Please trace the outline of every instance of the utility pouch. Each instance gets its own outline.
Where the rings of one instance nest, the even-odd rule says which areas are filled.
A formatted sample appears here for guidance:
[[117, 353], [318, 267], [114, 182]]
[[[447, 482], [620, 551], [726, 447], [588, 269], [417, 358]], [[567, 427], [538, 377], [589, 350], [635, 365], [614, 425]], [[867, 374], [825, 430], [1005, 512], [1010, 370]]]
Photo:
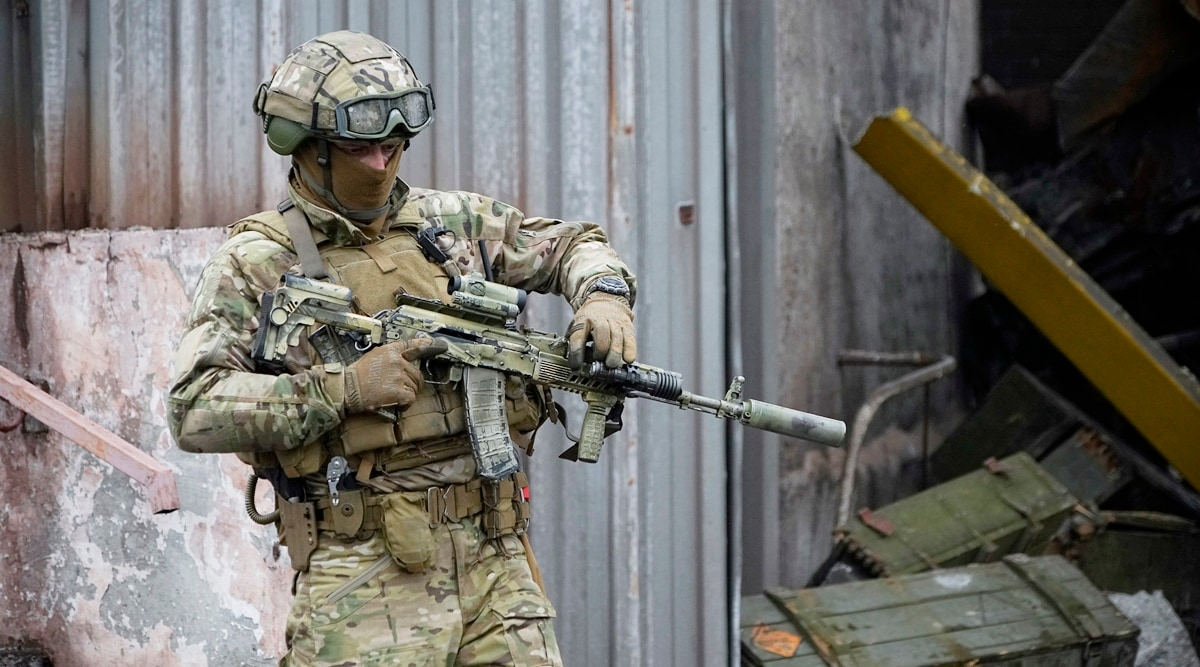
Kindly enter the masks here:
[[417, 573], [423, 572], [433, 565], [436, 554], [436, 546], [429, 514], [424, 505], [426, 494], [422, 492], [396, 492], [384, 496], [380, 502], [382, 514], [383, 536], [387, 550], [400, 566], [408, 572]]
[[280, 521], [282, 528], [281, 543], [287, 547], [293, 569], [302, 572], [308, 569], [310, 558], [318, 543], [318, 533], [315, 502], [298, 503], [288, 501], [277, 495], [276, 500], [280, 515]]
[[362, 413], [349, 416], [343, 421], [341, 429], [341, 438], [344, 456], [351, 456], [368, 451], [395, 446], [398, 442], [396, 435], [394, 422], [374, 413]]

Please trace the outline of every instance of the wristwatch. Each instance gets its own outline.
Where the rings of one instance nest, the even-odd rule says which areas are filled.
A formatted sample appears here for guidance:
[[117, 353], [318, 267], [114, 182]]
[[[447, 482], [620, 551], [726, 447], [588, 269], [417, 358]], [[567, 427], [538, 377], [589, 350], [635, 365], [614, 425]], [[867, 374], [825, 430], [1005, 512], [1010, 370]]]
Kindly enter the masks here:
[[628, 298], [630, 294], [630, 290], [628, 284], [620, 277], [613, 275], [606, 275], [598, 278], [590, 285], [585, 293], [585, 297], [595, 292], [602, 292]]

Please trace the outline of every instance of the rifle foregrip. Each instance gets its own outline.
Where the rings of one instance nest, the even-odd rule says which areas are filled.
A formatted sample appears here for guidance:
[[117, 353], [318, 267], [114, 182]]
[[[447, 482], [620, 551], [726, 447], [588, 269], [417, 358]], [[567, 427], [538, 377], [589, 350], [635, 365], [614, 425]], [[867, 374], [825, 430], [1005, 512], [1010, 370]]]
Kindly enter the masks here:
[[847, 426], [842, 421], [796, 410], [769, 403], [747, 399], [740, 421], [752, 427], [786, 436], [810, 441], [834, 447], [840, 447], [845, 436]]

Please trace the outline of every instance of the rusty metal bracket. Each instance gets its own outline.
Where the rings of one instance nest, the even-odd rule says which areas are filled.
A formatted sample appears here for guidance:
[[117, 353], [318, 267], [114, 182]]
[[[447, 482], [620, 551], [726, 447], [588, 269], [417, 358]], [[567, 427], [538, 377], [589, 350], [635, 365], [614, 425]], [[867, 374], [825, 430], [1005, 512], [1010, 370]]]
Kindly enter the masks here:
[[180, 504], [175, 478], [172, 471], [153, 457], [79, 413], [6, 368], [0, 365], [0, 397], [15, 407], [32, 416], [145, 486], [153, 513], [167, 513], [178, 509]]
[[1191, 484], [1200, 488], [1200, 447], [1196, 447], [1200, 426], [1200, 385], [1099, 286], [1006, 195], [955, 151], [943, 145], [903, 107], [873, 120], [853, 149], [957, 247], [1081, 372]]
[[955, 358], [949, 355], [936, 356], [919, 352], [886, 353], [852, 350], [841, 353], [839, 364], [874, 364], [899, 365], [922, 364], [920, 368], [876, 388], [858, 410], [852, 423], [844, 460], [839, 492], [839, 503], [834, 526], [842, 526], [849, 518], [854, 495], [858, 456], [871, 421], [884, 402], [897, 395], [932, 382], [953, 372], [957, 366]]

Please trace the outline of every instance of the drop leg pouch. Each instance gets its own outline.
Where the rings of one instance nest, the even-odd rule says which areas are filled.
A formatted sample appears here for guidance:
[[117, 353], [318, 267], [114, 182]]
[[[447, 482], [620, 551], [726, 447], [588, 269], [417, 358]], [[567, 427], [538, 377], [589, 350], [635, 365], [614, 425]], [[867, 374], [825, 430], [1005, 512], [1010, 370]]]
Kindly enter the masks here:
[[426, 494], [422, 492], [396, 492], [384, 496], [381, 500], [383, 535], [387, 550], [398, 564], [408, 572], [417, 573], [423, 572], [433, 564], [436, 554], [436, 546], [428, 512], [425, 507]]

